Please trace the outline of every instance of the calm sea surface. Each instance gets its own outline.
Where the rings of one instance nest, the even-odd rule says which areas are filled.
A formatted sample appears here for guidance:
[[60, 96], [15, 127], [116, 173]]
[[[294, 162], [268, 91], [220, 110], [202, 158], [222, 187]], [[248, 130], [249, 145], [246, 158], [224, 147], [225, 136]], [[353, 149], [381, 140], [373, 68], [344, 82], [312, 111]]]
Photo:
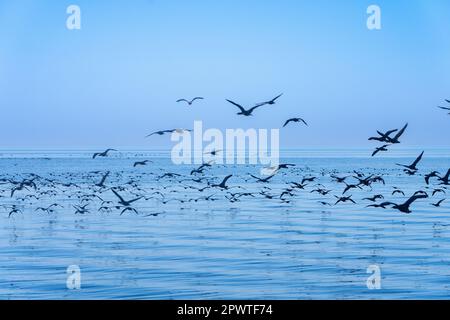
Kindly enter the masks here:
[[[0, 156], [0, 219], [0, 299], [321, 299], [450, 299], [450, 197], [439, 209], [429, 205], [449, 196], [450, 190], [431, 196], [434, 189], [439, 187], [435, 178], [427, 190], [423, 175], [435, 170], [443, 174], [450, 168], [450, 156], [442, 151], [423, 159], [415, 176], [407, 176], [395, 163], [411, 163], [415, 157], [408, 154], [384, 158], [367, 158], [367, 151], [344, 157], [340, 154], [318, 153], [287, 155], [282, 162], [294, 163], [297, 167], [280, 171], [268, 184], [258, 183], [248, 175], [259, 175], [260, 167], [247, 165], [215, 165], [196, 177], [208, 177], [211, 182], [218, 183], [228, 174], [234, 174], [227, 183], [233, 188], [227, 191], [212, 188], [199, 191], [207, 182], [194, 182], [189, 172], [197, 166], [174, 166], [165, 153], [128, 152], [102, 159], [91, 159], [89, 153], [14, 151], [3, 151]], [[334, 204], [346, 186], [332, 181], [331, 175], [346, 176], [352, 174], [353, 170], [369, 175], [382, 175], [387, 184], [373, 183], [372, 188], [354, 189], [348, 192], [356, 203]], [[361, 199], [377, 194], [384, 194], [385, 200], [401, 203], [418, 190], [426, 191], [431, 197], [413, 202], [411, 214], [404, 214], [392, 209], [365, 208], [371, 202]], [[114, 209], [98, 211], [103, 202], [95, 194], [107, 202], [105, 206], [117, 205], [117, 199], [109, 187], [120, 187], [118, 192], [127, 200], [143, 194], [146, 198], [132, 203], [138, 213]], [[367, 267], [377, 264], [381, 271], [381, 290], [369, 290], [366, 285]], [[66, 285], [68, 265], [79, 265], [81, 272], [81, 290], [69, 290]], [[305, 175], [318, 177], [303, 190], [295, 189], [281, 201], [280, 196], [292, 182], [300, 182]], [[11, 198], [12, 181], [32, 178], [31, 173], [39, 176], [35, 181], [37, 188], [17, 190]], [[312, 192], [318, 183], [333, 191], [325, 196]], [[107, 170], [111, 172], [105, 182], [106, 188], [93, 187]], [[230, 192], [253, 192], [231, 203]], [[35, 211], [39, 207], [46, 207], [56, 202], [61, 205], [52, 212]], [[89, 212], [76, 215], [73, 205], [85, 205]], [[146, 166], [133, 167], [134, 162], [143, 159], [153, 160]], [[166, 172], [176, 173], [182, 176], [157, 178]], [[395, 187], [400, 188], [405, 194], [390, 195]], [[21, 211], [8, 216], [13, 205]], [[348, 178], [349, 184], [357, 181], [353, 178]], [[331, 207], [318, 201], [330, 202]], [[274, 198], [262, 196], [261, 191]]]

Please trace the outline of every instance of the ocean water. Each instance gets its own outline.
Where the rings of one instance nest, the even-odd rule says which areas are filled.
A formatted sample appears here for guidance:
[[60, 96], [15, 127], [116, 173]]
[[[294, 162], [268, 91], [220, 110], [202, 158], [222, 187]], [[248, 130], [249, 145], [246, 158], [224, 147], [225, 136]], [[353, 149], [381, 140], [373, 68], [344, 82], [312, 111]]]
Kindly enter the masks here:
[[[281, 160], [297, 166], [280, 172], [268, 183], [257, 183], [249, 174], [259, 175], [259, 165], [215, 165], [196, 177], [204, 177], [217, 184], [228, 174], [234, 174], [227, 183], [233, 188], [227, 191], [214, 188], [199, 191], [207, 182], [194, 182], [189, 172], [197, 166], [175, 166], [164, 152], [132, 152], [115, 154], [108, 158], [90, 159], [90, 152], [43, 152], [14, 150], [0, 153], [0, 299], [448, 299], [450, 295], [450, 199], [439, 208], [429, 205], [448, 196], [442, 193], [431, 196], [433, 190], [439, 187], [435, 178], [427, 188], [422, 175], [434, 170], [444, 173], [450, 168], [450, 156], [445, 152], [436, 152], [430, 157], [427, 152], [416, 175], [408, 177], [395, 163], [412, 163], [416, 151], [395, 156], [368, 158], [367, 152], [343, 153], [316, 152], [288, 154]], [[371, 174], [382, 175], [387, 184], [373, 183], [372, 188], [354, 189], [348, 192], [356, 203], [334, 204], [345, 187], [333, 181], [330, 175], [351, 176], [355, 170], [367, 176]], [[371, 202], [361, 199], [376, 194], [384, 194], [385, 200], [401, 203], [418, 190], [426, 191], [431, 197], [413, 202], [411, 215], [391, 209], [365, 208]], [[120, 187], [119, 193], [127, 200], [143, 194], [146, 198], [132, 203], [137, 212], [99, 211], [102, 201], [93, 194], [116, 205], [117, 199], [109, 187]], [[67, 267], [75, 264], [81, 269], [81, 289], [75, 290], [67, 289]], [[367, 287], [367, 267], [377, 265], [381, 272], [381, 290], [372, 290]], [[279, 195], [293, 182], [300, 182], [305, 175], [318, 177], [303, 190], [296, 189], [282, 201]], [[32, 177], [36, 173], [36, 187], [16, 191], [11, 198], [12, 182]], [[332, 191], [326, 196], [311, 192], [317, 183]], [[254, 196], [243, 196], [231, 203], [229, 193], [250, 191]], [[56, 202], [62, 206], [49, 213], [35, 210]], [[104, 188], [94, 186], [106, 171], [111, 171]], [[87, 204], [88, 213], [76, 214], [73, 205]], [[133, 162], [148, 158], [153, 162], [134, 169]], [[181, 177], [157, 179], [165, 172], [177, 173]], [[406, 195], [391, 195], [395, 187], [400, 188]], [[22, 211], [8, 216], [12, 205]], [[269, 199], [258, 193], [263, 190], [274, 198]], [[333, 205], [322, 205], [319, 201], [328, 202]], [[213, 196], [208, 201], [200, 197]]]

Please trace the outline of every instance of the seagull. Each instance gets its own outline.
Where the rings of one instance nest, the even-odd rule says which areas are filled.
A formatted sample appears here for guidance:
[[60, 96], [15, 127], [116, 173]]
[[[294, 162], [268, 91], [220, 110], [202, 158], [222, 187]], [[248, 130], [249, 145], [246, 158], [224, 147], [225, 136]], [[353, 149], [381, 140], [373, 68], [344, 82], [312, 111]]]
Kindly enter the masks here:
[[393, 204], [390, 202], [382, 202], [384, 203], [377, 204], [373, 204], [366, 206], [367, 208], [372, 207], [377, 208], [381, 208], [386, 209], [386, 206], [391, 205]]
[[377, 195], [376, 195], [370, 198], [365, 198], [362, 200], [368, 200], [372, 202], [376, 202], [378, 198], [379, 199], [384, 199], [384, 196], [379, 194]]
[[393, 191], [392, 194], [393, 195], [397, 194], [398, 193], [403, 195], [404, 196], [405, 195], [403, 191], [398, 189], [397, 189]]
[[257, 104], [256, 106], [271, 105], [275, 104], [275, 101], [283, 95], [283, 94], [284, 93], [280, 94], [271, 100], [263, 102]]
[[381, 136], [379, 137], [371, 137], [367, 140], [373, 140], [383, 142], [388, 142], [389, 139], [391, 134], [398, 131], [398, 129], [394, 129], [394, 130], [387, 131], [386, 133], [383, 133], [379, 131], [376, 132]]
[[432, 193], [432, 197], [433, 196], [437, 193], [441, 193], [446, 194], [445, 190], [443, 189], [441, 189], [437, 188], [439, 189], [434, 189]]
[[125, 212], [127, 211], [131, 211], [137, 214], [138, 214], [137, 210], [134, 208], [128, 206], [126, 207], [121, 211], [120, 215], [121, 215]]
[[424, 152], [423, 150], [422, 152], [411, 165], [407, 165], [397, 164], [396, 165], [404, 167], [410, 170], [411, 171], [416, 171], [418, 170], [416, 166], [421, 160], [423, 156]]
[[373, 157], [378, 153], [382, 151], [386, 152], [387, 151], [388, 151], [387, 147], [390, 145], [384, 145], [380, 147], [377, 147], [373, 153], [372, 152], [372, 157]]
[[253, 178], [257, 180], [257, 182], [264, 183], [268, 183], [270, 179], [274, 177], [274, 175], [271, 175], [265, 178], [259, 178], [253, 175], [249, 175]]
[[387, 139], [388, 141], [386, 142], [393, 144], [398, 144], [401, 142], [398, 139], [401, 137], [408, 126], [408, 123], [406, 123], [406, 125], [399, 131], [397, 133], [393, 138], [388, 137]]
[[283, 126], [284, 127], [285, 127], [291, 122], [296, 122], [294, 123], [303, 122], [307, 127], [308, 125], [304, 119], [300, 118], [291, 118], [287, 120], [286, 121]]
[[149, 160], [145, 160], [141, 161], [136, 161], [133, 165], [133, 167], [135, 167], [139, 165], [144, 166], [149, 162], [152, 162]]
[[17, 213], [21, 213], [22, 215], [22, 211], [21, 210], [16, 208], [17, 207], [13, 207], [11, 211], [9, 212], [8, 217], [9, 218], [10, 218], [12, 214]]
[[344, 194], [351, 189], [357, 188], [361, 189], [362, 188], [358, 185], [351, 184], [347, 184], [345, 181], [344, 184], [346, 184], [346, 188], [344, 189], [343, 194]]
[[428, 197], [428, 195], [424, 193], [422, 194], [417, 194], [416, 192], [416, 194], [410, 197], [406, 202], [402, 204], [398, 204], [392, 203], [393, 205], [392, 209], [396, 209], [404, 213], [410, 213], [412, 212], [409, 207], [415, 201], [419, 199], [429, 198]]
[[218, 187], [222, 189], [226, 189], [226, 190], [230, 187], [226, 186], [226, 184], [227, 180], [231, 178], [234, 175], [229, 175], [227, 176], [226, 176], [220, 184], [212, 184], [211, 187]]
[[439, 172], [435, 171], [430, 172], [432, 173], [427, 174], [424, 176], [426, 184], [429, 185], [429, 182], [430, 178], [435, 177], [439, 177]]
[[85, 206], [79, 206], [73, 205], [73, 206], [76, 210], [75, 214], [84, 214], [90, 212], [85, 208], [89, 205], [87, 204], [83, 205]]
[[440, 207], [441, 205], [445, 200], [446, 199], [443, 199], [441, 200], [436, 203], [432, 203], [431, 205], [435, 207]]
[[119, 200], [118, 203], [124, 206], [125, 207], [130, 207], [132, 203], [139, 200], [143, 198], [142, 196], [139, 197], [132, 200], [127, 201], [122, 198], [112, 187], [111, 190], [116, 196]]
[[347, 197], [340, 197], [334, 196], [338, 199], [335, 204], [336, 205], [341, 202], [345, 203], [346, 202], [351, 202], [355, 204], [357, 203], [352, 199], [351, 198], [352, 196], [351, 195]]
[[118, 151], [114, 149], [108, 149], [103, 152], [98, 153], [94, 153], [92, 159], [95, 159], [97, 157], [107, 157], [109, 152], [112, 151]]
[[259, 107], [263, 105], [257, 105], [247, 110], [245, 109], [240, 105], [230, 100], [227, 99], [225, 100], [234, 105], [240, 109], [240, 112], [236, 114], [238, 115], [249, 116], [251, 116], [253, 111]]
[[177, 103], [182, 102], [186, 102], [189, 106], [193, 104], [194, 101], [198, 100], [202, 100], [205, 98], [201, 97], [196, 97], [191, 100], [189, 100], [182, 98], [184, 99], [180, 99], [176, 101]]
[[343, 177], [339, 177], [335, 175], [332, 175], [331, 178], [338, 183], [344, 183], [345, 181], [348, 177], [349, 176]]
[[222, 151], [221, 149], [217, 150], [213, 149], [215, 150], [213, 150], [209, 152], [204, 152], [204, 154], [208, 154], [212, 156], [216, 156], [218, 153]]
[[166, 130], [156, 131], [146, 136], [146, 138], [156, 134], [157, 135], [163, 135], [167, 133], [171, 133], [176, 132], [180, 134], [181, 134], [185, 132], [190, 132], [193, 130], [183, 129], [170, 129]]

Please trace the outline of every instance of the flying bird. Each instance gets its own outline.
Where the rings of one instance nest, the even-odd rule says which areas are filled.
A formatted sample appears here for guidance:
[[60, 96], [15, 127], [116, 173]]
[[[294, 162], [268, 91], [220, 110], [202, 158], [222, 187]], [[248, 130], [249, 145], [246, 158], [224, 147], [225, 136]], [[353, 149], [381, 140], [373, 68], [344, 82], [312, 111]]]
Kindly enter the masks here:
[[114, 149], [108, 149], [103, 152], [95, 153], [93, 154], [92, 159], [95, 159], [97, 157], [107, 157], [109, 152], [112, 151], [118, 151]]
[[414, 202], [419, 199], [423, 199], [428, 198], [428, 195], [426, 193], [422, 192], [418, 194], [417, 193], [410, 197], [406, 202], [402, 204], [398, 204], [392, 203], [393, 204], [392, 208], [395, 209], [399, 210], [400, 212], [407, 213], [411, 213], [410, 205]]
[[416, 166], [421, 160], [423, 156], [424, 152], [423, 150], [422, 152], [411, 165], [396, 164], [396, 165], [404, 167], [411, 171], [416, 171], [418, 170]]
[[237, 115], [250, 116], [251, 116], [253, 111], [259, 107], [263, 106], [261, 105], [257, 105], [247, 110], [243, 107], [240, 105], [230, 100], [227, 99], [225, 100], [239, 108], [240, 112], [237, 113]]
[[226, 176], [220, 184], [212, 184], [211, 187], [217, 187], [223, 189], [227, 189], [230, 187], [226, 186], [226, 182], [234, 175], [229, 175], [227, 176]]
[[388, 142], [391, 134], [398, 131], [398, 129], [395, 129], [393, 130], [388, 131], [384, 133], [380, 132], [382, 131], [377, 131], [377, 132], [379, 135], [379, 137], [371, 137], [367, 140], [371, 140], [383, 142]]
[[132, 200], [127, 201], [122, 198], [112, 187], [111, 190], [116, 196], [119, 200], [118, 203], [125, 207], [130, 207], [132, 203], [139, 200], [143, 198], [142, 196], [136, 198]]
[[176, 101], [177, 103], [182, 102], [186, 102], [189, 106], [193, 104], [193, 102], [195, 102], [197, 100], [202, 100], [205, 98], [201, 97], [196, 97], [190, 100], [184, 99], [185, 98], [181, 99], [180, 99]]
[[390, 145], [384, 145], [380, 147], [377, 147], [372, 154], [372, 158], [373, 157], [378, 153], [383, 151], [384, 152], [388, 151], [387, 147]]
[[150, 160], [144, 160], [142, 161], [136, 161], [133, 165], [133, 167], [141, 166], [145, 166], [149, 161], [150, 163]]
[[445, 200], [446, 199], [443, 199], [441, 200], [436, 203], [432, 203], [431, 205], [435, 207], [440, 207], [441, 205]]
[[403, 135], [405, 131], [408, 126], [408, 123], [406, 123], [406, 125], [401, 129], [396, 134], [393, 138], [388, 137], [386, 142], [393, 144], [398, 144], [400, 143], [399, 138]]
[[291, 118], [287, 120], [286, 121], [283, 126], [284, 127], [286, 127], [290, 122], [294, 122], [296, 123], [301, 122], [305, 124], [307, 127], [308, 125], [304, 119], [300, 118]]
[[284, 93], [280, 94], [271, 100], [263, 102], [256, 104], [256, 106], [271, 105], [275, 104], [275, 101], [283, 95], [283, 94]]
[[180, 134], [184, 133], [185, 132], [190, 132], [193, 130], [183, 129], [167, 129], [169, 130], [164, 130], [156, 131], [146, 136], [146, 138], [155, 135], [163, 135], [167, 133], [171, 133], [176, 132]]

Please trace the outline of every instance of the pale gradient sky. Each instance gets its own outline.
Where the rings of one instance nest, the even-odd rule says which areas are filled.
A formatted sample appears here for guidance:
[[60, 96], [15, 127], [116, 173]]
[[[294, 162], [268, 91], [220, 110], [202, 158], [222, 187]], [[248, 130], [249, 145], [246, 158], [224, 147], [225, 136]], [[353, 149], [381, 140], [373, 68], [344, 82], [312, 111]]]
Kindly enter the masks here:
[[[308, 128], [295, 124], [281, 131], [281, 148], [322, 147], [372, 147], [366, 139], [378, 129], [384, 130], [401, 127], [408, 121], [410, 126], [403, 139], [404, 146], [450, 146], [450, 116], [435, 107], [450, 97], [450, 4], [449, 0], [383, 1], [229, 1], [104, 1], [0, 0], [0, 107], [1, 113], [0, 148], [154, 147], [173, 146], [168, 136], [143, 139], [151, 131], [178, 127], [191, 128], [194, 120], [204, 120], [204, 127], [225, 128], [280, 128], [287, 117], [302, 116], [311, 124]], [[284, 92], [277, 105], [258, 109], [252, 119], [235, 116], [237, 109], [226, 102], [226, 98], [248, 105], [271, 98]], [[369, 31], [366, 27], [366, 9], [371, 4], [378, 4], [382, 10], [382, 31]], [[82, 12], [82, 29], [77, 31], [66, 30], [66, 7], [71, 4], [80, 5]], [[205, 96], [205, 100], [189, 108], [174, 102], [181, 97], [192, 97], [198, 95]]]

